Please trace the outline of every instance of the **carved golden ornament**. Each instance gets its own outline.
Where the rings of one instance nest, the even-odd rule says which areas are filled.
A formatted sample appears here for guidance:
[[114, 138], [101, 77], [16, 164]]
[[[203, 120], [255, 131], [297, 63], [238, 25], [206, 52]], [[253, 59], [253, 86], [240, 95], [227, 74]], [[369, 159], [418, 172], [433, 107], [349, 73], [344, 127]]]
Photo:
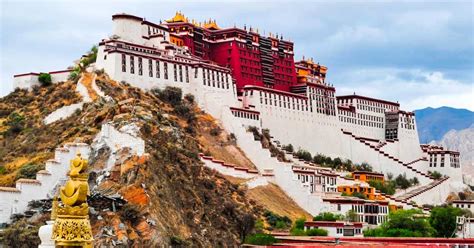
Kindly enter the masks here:
[[53, 209], [52, 218], [55, 217], [55, 222], [53, 228], [53, 233], [52, 237], [55, 241], [57, 246], [69, 246], [92, 247], [93, 237], [88, 215], [89, 209], [87, 202], [87, 196], [89, 195], [88, 176], [87, 170], [88, 166], [88, 161], [82, 158], [79, 152], [76, 157], [72, 160], [70, 164], [69, 179], [64, 186], [59, 189], [59, 195], [61, 200], [60, 204], [55, 198], [53, 202]]
[[53, 234], [52, 238], [56, 241], [56, 246], [71, 246], [92, 247], [91, 244], [93, 240], [92, 232], [90, 222], [87, 216], [80, 217], [78, 216], [59, 216], [55, 221], [53, 228]]

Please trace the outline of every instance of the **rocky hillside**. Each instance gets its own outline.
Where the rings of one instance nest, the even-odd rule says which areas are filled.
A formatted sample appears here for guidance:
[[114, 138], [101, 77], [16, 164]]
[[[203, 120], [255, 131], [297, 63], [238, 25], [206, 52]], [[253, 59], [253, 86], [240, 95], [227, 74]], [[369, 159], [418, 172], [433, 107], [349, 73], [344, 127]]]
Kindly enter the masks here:
[[[241, 243], [242, 236], [252, 230], [256, 221], [262, 217], [264, 209], [293, 218], [309, 215], [300, 208], [275, 185], [262, 186], [249, 190], [239, 180], [233, 180], [203, 166], [198, 154], [203, 153], [242, 167], [254, 168], [253, 164], [236, 145], [232, 135], [224, 132], [215, 120], [197, 107], [192, 96], [188, 95], [183, 99], [177, 89], [172, 88], [161, 91], [144, 92], [125, 83], [119, 83], [109, 79], [104, 73], [82, 75], [81, 84], [86, 87], [92, 101], [86, 103], [67, 118], [45, 125], [43, 119], [58, 108], [85, 100], [77, 92], [78, 83], [70, 81], [45, 87], [38, 87], [31, 91], [17, 90], [0, 100], [0, 128], [2, 135], [0, 146], [0, 186], [13, 186], [17, 178], [34, 178], [36, 172], [44, 168], [44, 161], [53, 157], [53, 150], [62, 144], [76, 140], [92, 144], [104, 123], [119, 129], [131, 126], [136, 127], [139, 137], [145, 141], [145, 155], [137, 156], [126, 149], [115, 152], [115, 163], [109, 168], [111, 153], [110, 147], [95, 147], [90, 158], [92, 196], [90, 202], [94, 238], [97, 245], [151, 246], [165, 245], [203, 247], [234, 247]], [[6, 233], [6, 239], [15, 237], [27, 227], [42, 225], [49, 216], [49, 206], [37, 207], [25, 216], [16, 216], [17, 220]], [[26, 235], [34, 245], [38, 240], [31, 235]]]
[[448, 107], [432, 108], [428, 107], [428, 108], [417, 110], [415, 110], [417, 125], [420, 141], [422, 143], [428, 143], [432, 141], [439, 141], [445, 134], [451, 130], [460, 130], [468, 128], [474, 123], [474, 112], [464, 109], [457, 109]]

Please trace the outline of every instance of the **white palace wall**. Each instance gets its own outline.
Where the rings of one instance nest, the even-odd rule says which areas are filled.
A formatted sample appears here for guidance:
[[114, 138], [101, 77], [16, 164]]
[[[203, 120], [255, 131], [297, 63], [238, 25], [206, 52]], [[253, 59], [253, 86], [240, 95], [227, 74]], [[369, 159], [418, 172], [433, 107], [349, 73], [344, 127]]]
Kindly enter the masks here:
[[19, 179], [16, 183], [16, 187], [14, 188], [0, 187], [0, 199], [2, 199], [0, 206], [0, 223], [9, 223], [11, 214], [23, 213], [27, 208], [28, 203], [33, 200], [37, 200], [50, 198], [55, 194], [57, 189], [67, 178], [67, 172], [69, 171], [70, 161], [75, 157], [77, 152], [81, 153], [83, 158], [88, 158], [90, 151], [88, 144], [78, 143], [70, 143], [61, 148], [57, 148], [55, 151], [55, 158], [46, 162], [45, 170], [38, 172], [35, 179]]

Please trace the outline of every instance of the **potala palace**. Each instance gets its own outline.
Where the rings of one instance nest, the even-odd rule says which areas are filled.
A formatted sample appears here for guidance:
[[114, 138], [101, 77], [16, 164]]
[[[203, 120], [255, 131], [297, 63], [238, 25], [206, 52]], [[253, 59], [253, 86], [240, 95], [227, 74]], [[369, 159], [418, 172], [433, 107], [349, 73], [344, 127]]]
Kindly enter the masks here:
[[[327, 67], [308, 59], [294, 61], [294, 43], [276, 34], [262, 35], [254, 28], [220, 28], [213, 19], [200, 24], [178, 12], [174, 17], [164, 22], [154, 23], [143, 18], [127, 14], [117, 14], [113, 16], [113, 30], [111, 36], [99, 42], [97, 60], [94, 66], [97, 71], [102, 69], [116, 82], [125, 82], [145, 90], [170, 86], [182, 88], [183, 94], [193, 94], [199, 107], [217, 119], [227, 132], [235, 135], [238, 145], [255, 165], [257, 170], [244, 169], [201, 154], [201, 159], [205, 165], [227, 175], [253, 179], [248, 183], [250, 188], [271, 182], [280, 186], [295, 202], [312, 215], [327, 211], [343, 214], [352, 209], [364, 225], [378, 225], [386, 220], [389, 210], [393, 208], [420, 208], [424, 204], [443, 204], [449, 193], [461, 191], [464, 187], [458, 152], [419, 143], [415, 114], [401, 109], [399, 103], [356, 94], [337, 96], [336, 87], [326, 82]], [[259, 131], [269, 130], [274, 145], [279, 148], [290, 144], [296, 149], [304, 149], [314, 155], [320, 154], [334, 158], [348, 159], [355, 163], [367, 163], [373, 167], [373, 172], [353, 172], [353, 178], [347, 178], [347, 173], [326, 168], [301, 160], [287, 152], [290, 162], [280, 161], [261, 145], [247, 129], [255, 126]], [[417, 178], [420, 184], [392, 195], [384, 195], [368, 185], [368, 178], [384, 181], [388, 174], [396, 175], [405, 174], [407, 178]], [[15, 75], [14, 80], [17, 87], [28, 88], [38, 83], [38, 73]], [[25, 199], [19, 191], [34, 187], [35, 182], [20, 181], [16, 190], [0, 191], [0, 195], [19, 195], [17, 200]], [[0, 222], [6, 222], [10, 214], [24, 209], [25, 205], [17, 205], [13, 200], [1, 208], [13, 210], [3, 212]], [[65, 81], [70, 71], [51, 72], [54, 82]], [[360, 192], [366, 195], [368, 200], [340, 195], [344, 193]], [[439, 180], [431, 176], [428, 171], [437, 171], [443, 175]], [[354, 224], [354, 235], [361, 235], [360, 224]], [[50, 193], [55, 183], [50, 181], [47, 185]], [[343, 235], [335, 228], [333, 236]], [[54, 167], [53, 160], [46, 168]], [[32, 191], [26, 197], [34, 197]], [[74, 154], [64, 153], [69, 157]]]

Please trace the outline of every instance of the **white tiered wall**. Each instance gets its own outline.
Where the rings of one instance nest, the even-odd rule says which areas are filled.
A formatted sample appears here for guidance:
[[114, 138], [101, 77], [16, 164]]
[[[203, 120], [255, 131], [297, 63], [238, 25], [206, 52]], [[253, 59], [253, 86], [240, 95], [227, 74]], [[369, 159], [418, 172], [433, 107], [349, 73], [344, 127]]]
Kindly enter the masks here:
[[79, 151], [83, 157], [88, 158], [90, 151], [89, 145], [82, 143], [67, 143], [64, 147], [55, 149], [55, 158], [46, 162], [45, 170], [39, 171], [36, 176], [36, 179], [19, 179], [16, 183], [16, 188], [0, 187], [0, 199], [2, 199], [0, 209], [0, 223], [10, 223], [10, 215], [24, 212], [27, 208], [29, 202], [33, 200], [37, 200], [50, 198], [55, 195], [58, 187], [65, 182], [71, 161]]

